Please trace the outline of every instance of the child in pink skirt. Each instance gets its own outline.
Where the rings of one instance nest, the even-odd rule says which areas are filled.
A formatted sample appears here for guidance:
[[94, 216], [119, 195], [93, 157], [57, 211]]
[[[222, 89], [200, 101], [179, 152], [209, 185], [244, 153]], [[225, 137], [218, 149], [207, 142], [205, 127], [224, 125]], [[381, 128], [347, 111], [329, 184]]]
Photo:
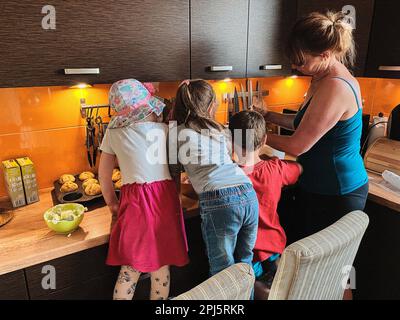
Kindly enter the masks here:
[[[110, 121], [101, 146], [102, 153], [99, 168], [99, 177], [104, 198], [113, 216], [113, 225], [110, 238], [107, 264], [122, 266], [113, 294], [115, 300], [132, 300], [140, 273], [151, 273], [151, 287], [150, 300], [162, 300], [168, 298], [170, 281], [169, 265], [183, 266], [188, 263], [187, 246], [183, 217], [178, 193], [169, 171], [167, 162], [166, 139], [169, 128], [162, 121], [162, 113], [165, 106], [162, 102], [153, 96], [154, 90], [151, 86], [132, 79], [115, 82], [110, 89], [109, 98], [110, 106], [117, 112]], [[122, 185], [119, 201], [116, 196], [111, 178], [116, 157], [118, 161], [122, 178]]]

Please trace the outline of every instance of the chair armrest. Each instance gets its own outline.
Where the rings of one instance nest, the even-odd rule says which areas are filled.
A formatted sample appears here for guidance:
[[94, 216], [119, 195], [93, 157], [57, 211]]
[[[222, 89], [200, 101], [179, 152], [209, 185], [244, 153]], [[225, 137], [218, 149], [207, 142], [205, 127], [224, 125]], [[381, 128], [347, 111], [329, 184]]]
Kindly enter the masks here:
[[245, 263], [238, 263], [231, 266], [208, 279], [192, 289], [174, 298], [173, 300], [249, 300], [252, 291], [254, 287], [254, 283], [255, 279], [253, 270], [251, 266]]

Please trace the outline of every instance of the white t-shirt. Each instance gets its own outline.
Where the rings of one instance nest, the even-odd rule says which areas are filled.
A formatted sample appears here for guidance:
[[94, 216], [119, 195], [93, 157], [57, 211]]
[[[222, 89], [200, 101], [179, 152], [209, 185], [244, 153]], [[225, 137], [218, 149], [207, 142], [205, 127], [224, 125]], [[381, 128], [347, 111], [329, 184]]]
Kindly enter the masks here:
[[122, 184], [140, 183], [138, 184], [148, 183], [165, 180], [171, 180], [167, 159], [167, 148], [166, 144], [168, 132], [168, 127], [166, 124], [153, 122], [139, 122], [123, 128], [107, 129], [100, 148], [104, 152], [109, 154], [116, 155], [121, 172], [122, 180]]

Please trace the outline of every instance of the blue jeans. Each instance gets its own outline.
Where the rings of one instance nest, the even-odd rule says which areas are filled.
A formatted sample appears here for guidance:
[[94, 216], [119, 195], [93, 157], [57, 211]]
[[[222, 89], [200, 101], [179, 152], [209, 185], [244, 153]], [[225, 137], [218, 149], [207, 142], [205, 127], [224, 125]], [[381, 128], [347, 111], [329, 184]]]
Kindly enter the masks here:
[[199, 195], [200, 203], [200, 212], [202, 220], [202, 233], [205, 243], [210, 266], [210, 274], [213, 275], [234, 264], [239, 262], [243, 262], [251, 265], [253, 257], [253, 249], [256, 241], [258, 222], [258, 199], [251, 183], [238, 186], [231, 187], [203, 193]]

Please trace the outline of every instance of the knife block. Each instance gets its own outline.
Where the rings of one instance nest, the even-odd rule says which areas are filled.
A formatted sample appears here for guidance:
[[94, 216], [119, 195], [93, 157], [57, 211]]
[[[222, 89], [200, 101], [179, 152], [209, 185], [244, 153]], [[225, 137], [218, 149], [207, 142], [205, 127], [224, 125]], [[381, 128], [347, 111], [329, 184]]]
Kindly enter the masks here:
[[[222, 96], [223, 101], [231, 100], [231, 102], [233, 102], [234, 92], [230, 92], [232, 93], [224, 93]], [[248, 91], [244, 93], [244, 97], [242, 93], [238, 91], [237, 94], [239, 99], [240, 98], [246, 97], [245, 98], [249, 97], [250, 93]], [[264, 97], [269, 96], [269, 90], [265, 90], [261, 91], [261, 96]], [[253, 96], [258, 96], [258, 91], [253, 91]]]

